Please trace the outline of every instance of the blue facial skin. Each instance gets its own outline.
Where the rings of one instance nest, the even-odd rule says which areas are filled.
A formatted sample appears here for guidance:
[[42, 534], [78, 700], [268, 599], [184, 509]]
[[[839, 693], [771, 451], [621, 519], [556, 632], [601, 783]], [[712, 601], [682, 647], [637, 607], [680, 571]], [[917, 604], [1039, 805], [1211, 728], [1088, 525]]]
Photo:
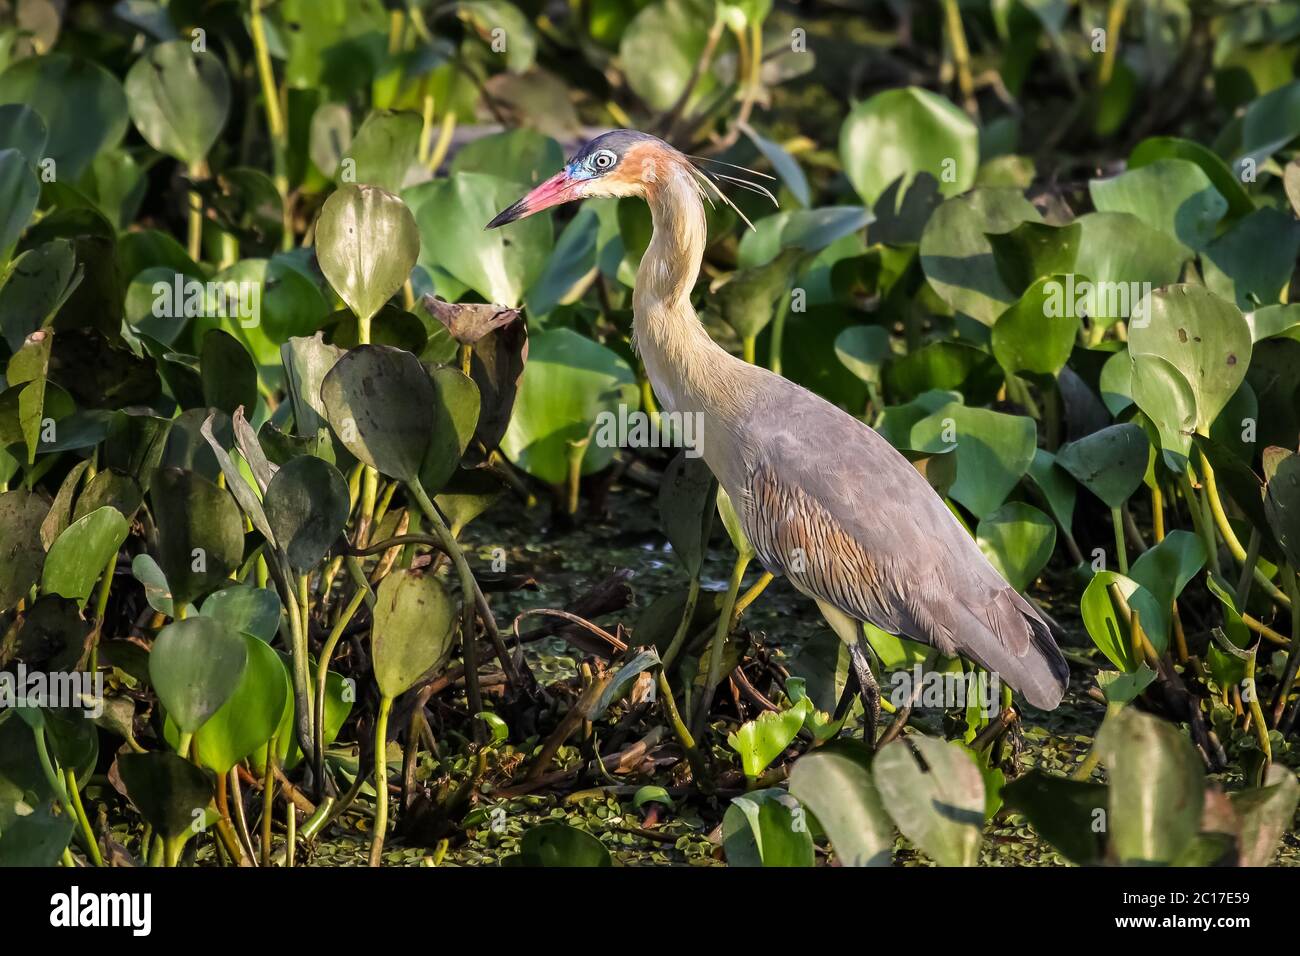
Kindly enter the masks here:
[[582, 161], [575, 161], [568, 164], [565, 169], [566, 178], [577, 181], [593, 179], [598, 175], [597, 171], [589, 167]]

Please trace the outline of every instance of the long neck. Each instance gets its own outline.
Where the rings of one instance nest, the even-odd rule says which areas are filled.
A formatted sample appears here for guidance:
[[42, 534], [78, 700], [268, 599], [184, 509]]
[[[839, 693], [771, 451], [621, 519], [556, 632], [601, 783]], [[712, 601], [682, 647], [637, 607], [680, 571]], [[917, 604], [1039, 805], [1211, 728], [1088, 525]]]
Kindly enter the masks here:
[[691, 307], [690, 295], [700, 269], [707, 234], [704, 208], [689, 171], [673, 168], [647, 194], [653, 221], [653, 236], [639, 266], [633, 300], [635, 340], [658, 398], [671, 410], [712, 412], [723, 416], [738, 413], [739, 396], [734, 385], [736, 360], [713, 342]]

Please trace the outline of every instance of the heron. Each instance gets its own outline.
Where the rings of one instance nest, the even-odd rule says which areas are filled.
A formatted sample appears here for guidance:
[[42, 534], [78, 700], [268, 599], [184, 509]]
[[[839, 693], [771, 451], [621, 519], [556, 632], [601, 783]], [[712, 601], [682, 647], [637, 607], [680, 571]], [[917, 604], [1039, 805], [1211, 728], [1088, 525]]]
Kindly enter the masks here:
[[651, 208], [653, 235], [637, 269], [633, 300], [633, 339], [655, 394], [668, 411], [698, 416], [704, 460], [733, 503], [742, 527], [762, 565], [813, 600], [847, 649], [866, 711], [865, 729], [873, 743], [881, 702], [862, 622], [924, 644], [947, 656], [960, 654], [981, 665], [1039, 709], [1052, 710], [1060, 703], [1068, 682], [1069, 668], [1041, 614], [996, 571], [955, 515], [914, 466], [871, 426], [803, 387], [733, 355], [714, 342], [690, 304], [706, 245], [706, 203], [719, 198], [744, 218], [716, 181], [758, 186], [737, 176], [706, 171], [667, 142], [637, 130], [614, 130], [592, 139], [556, 173], [496, 216], [486, 227], [494, 229], [560, 204], [585, 198], [640, 197]]

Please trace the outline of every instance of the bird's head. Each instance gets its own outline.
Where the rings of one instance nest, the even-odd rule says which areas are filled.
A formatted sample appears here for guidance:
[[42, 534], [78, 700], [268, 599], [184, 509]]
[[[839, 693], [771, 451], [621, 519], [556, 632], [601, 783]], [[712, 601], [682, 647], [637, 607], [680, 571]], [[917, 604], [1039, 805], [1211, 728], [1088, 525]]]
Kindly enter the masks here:
[[762, 193], [776, 202], [767, 188], [737, 178], [715, 173], [707, 174], [696, 167], [692, 159], [657, 137], [637, 131], [621, 129], [605, 133], [592, 140], [572, 157], [561, 171], [540, 184], [525, 196], [498, 214], [486, 227], [494, 228], [525, 218], [550, 207], [584, 198], [611, 198], [639, 196], [652, 201], [663, 183], [685, 176], [707, 198], [706, 184], [723, 201], [735, 208], [710, 177], [727, 180]]

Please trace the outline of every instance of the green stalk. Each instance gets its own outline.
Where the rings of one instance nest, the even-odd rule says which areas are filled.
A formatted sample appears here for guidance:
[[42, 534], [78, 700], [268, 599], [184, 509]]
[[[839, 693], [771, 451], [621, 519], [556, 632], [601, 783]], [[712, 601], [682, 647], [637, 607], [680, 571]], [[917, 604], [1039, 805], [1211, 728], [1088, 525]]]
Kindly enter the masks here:
[[287, 167], [288, 136], [286, 123], [281, 107], [279, 90], [277, 86], [267, 43], [262, 11], [265, 0], [250, 0], [250, 29], [273, 157], [274, 174], [273, 179], [283, 203], [283, 249], [287, 251], [293, 248], [295, 241], [289, 197], [289, 187]]
[[[202, 259], [202, 242], [203, 220], [202, 198], [197, 191], [191, 191], [188, 195], [189, 210], [188, 225], [188, 255], [197, 263]], [[200, 160], [188, 165], [187, 170], [191, 182], [204, 178], [207, 170], [205, 161]]]
[[577, 513], [580, 499], [580, 483], [582, 464], [590, 442], [590, 437], [577, 441], [568, 441], [567, 458], [568, 463], [566, 509], [568, 514], [573, 515]]
[[1121, 508], [1112, 506], [1111, 513], [1113, 530], [1117, 555], [1117, 560], [1120, 572], [1126, 576], [1129, 572], [1129, 568], [1127, 552], [1123, 530]]
[[271, 867], [272, 833], [272, 822], [273, 818], [275, 777], [274, 772], [276, 751], [278, 747], [278, 733], [268, 742], [263, 779], [263, 799], [262, 804], [260, 852], [262, 867]]
[[343, 633], [368, 593], [359, 587], [332, 628], [323, 645], [317, 662], [315, 701], [315, 715], [314, 726], [316, 746], [314, 765], [318, 781], [324, 782], [323, 769], [324, 749], [325, 699], [329, 664], [335, 649]]
[[[476, 583], [463, 551], [451, 533], [417, 478], [407, 482], [408, 489], [429, 522], [442, 550], [449, 556], [458, 575], [461, 591], [462, 615], [462, 654], [464, 663], [467, 701], [470, 714], [475, 715], [483, 711], [479, 681], [477, 651], [475, 643], [475, 621]], [[485, 742], [486, 729], [482, 721], [474, 720], [472, 732], [475, 743], [481, 744]]]
[[707, 721], [708, 713], [721, 677], [722, 658], [732, 616], [745, 571], [751, 558], [745, 554], [739, 554], [734, 564], [726, 596], [720, 614], [711, 646], [709, 664], [704, 691], [698, 703], [693, 727], [696, 737], [702, 733]]
[[384, 695], [381, 699], [375, 725], [375, 787], [376, 793], [375, 826], [369, 854], [369, 866], [378, 867], [382, 862], [382, 855], [387, 826], [388, 804], [386, 745], [387, 726], [393, 698]]
[[742, 338], [742, 349], [744, 361], [751, 365], [756, 363], [756, 336], [750, 335]]
[[1291, 637], [1286, 668], [1274, 704], [1273, 724], [1276, 728], [1281, 722], [1286, 703], [1296, 679], [1297, 671], [1300, 667], [1300, 589], [1298, 589], [1295, 569], [1285, 564], [1282, 570], [1284, 584], [1291, 599]]
[[88, 852], [95, 866], [100, 867], [105, 865], [94, 833], [84, 809], [77, 785], [76, 776], [72, 770], [65, 770], [66, 788], [77, 820], [81, 828]]
[[685, 641], [697, 605], [701, 587], [699, 574], [691, 578], [686, 601], [680, 622], [672, 640], [661, 660], [662, 669], [667, 672], [679, 653]]

